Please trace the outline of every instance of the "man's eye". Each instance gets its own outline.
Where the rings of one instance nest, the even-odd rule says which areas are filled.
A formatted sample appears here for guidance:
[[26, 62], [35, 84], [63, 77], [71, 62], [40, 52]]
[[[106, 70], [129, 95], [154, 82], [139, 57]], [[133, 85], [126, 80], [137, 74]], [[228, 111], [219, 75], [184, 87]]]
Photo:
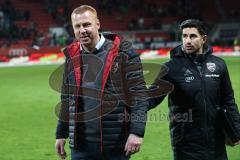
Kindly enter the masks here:
[[192, 35], [189, 37], [194, 38], [198, 37], [196, 36], [198, 35]]
[[87, 23], [82, 26], [87, 27], [91, 25], [90, 23]]
[[81, 26], [79, 25], [75, 25], [75, 28], [79, 28]]

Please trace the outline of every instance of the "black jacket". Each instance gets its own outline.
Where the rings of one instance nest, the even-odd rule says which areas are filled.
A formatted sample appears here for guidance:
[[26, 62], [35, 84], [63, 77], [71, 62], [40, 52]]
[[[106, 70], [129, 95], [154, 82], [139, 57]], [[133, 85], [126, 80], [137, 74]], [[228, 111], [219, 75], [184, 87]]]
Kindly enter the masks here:
[[[107, 149], [119, 149], [123, 151], [127, 138], [130, 133], [143, 137], [144, 135], [146, 121], [144, 119], [141, 121], [136, 119], [134, 120], [129, 118], [130, 113], [134, 115], [143, 116], [142, 118], [146, 118], [147, 107], [148, 105], [147, 101], [132, 94], [130, 90], [136, 91], [145, 90], [145, 84], [142, 71], [142, 68], [139, 56], [135, 53], [125, 41], [121, 42], [117, 36], [112, 35], [106, 36], [104, 37], [113, 43], [108, 46], [103, 46], [102, 49], [107, 49], [106, 54], [108, 54], [105, 63], [104, 61], [103, 74], [101, 80], [101, 89], [98, 91], [89, 89], [88, 92], [90, 97], [99, 99], [101, 106], [89, 111], [83, 111], [82, 108], [81, 98], [79, 96], [85, 88], [81, 87], [82, 74], [80, 69], [81, 65], [81, 54], [79, 42], [74, 42], [63, 51], [66, 57], [65, 68], [63, 79], [61, 102], [58, 125], [57, 127], [56, 138], [69, 138], [70, 148], [80, 149], [85, 147], [85, 143], [89, 141], [95, 143], [99, 143], [99, 150], [103, 151]], [[94, 130], [94, 134], [90, 135], [85, 134], [85, 121], [91, 122], [94, 119], [98, 121], [97, 129]], [[138, 83], [129, 82], [127, 79], [135, 79], [138, 78]]]
[[[182, 50], [182, 46], [179, 46], [171, 51], [171, 59], [165, 64], [168, 69], [168, 73], [165, 75], [159, 75], [156, 82], [160, 79], [170, 81], [174, 86], [174, 90], [168, 95], [168, 102], [170, 113], [170, 126], [171, 140], [174, 152], [174, 156], [176, 160], [220, 160], [227, 159], [223, 136], [220, 130], [220, 125], [217, 120], [217, 108], [225, 105], [229, 107], [232, 115], [234, 116], [236, 124], [240, 130], [240, 117], [238, 109], [234, 99], [234, 96], [226, 64], [222, 59], [212, 55], [212, 50], [209, 46], [205, 46], [205, 51], [203, 55], [197, 57], [185, 54]], [[158, 97], [150, 101], [150, 109], [158, 105], [165, 97]]]

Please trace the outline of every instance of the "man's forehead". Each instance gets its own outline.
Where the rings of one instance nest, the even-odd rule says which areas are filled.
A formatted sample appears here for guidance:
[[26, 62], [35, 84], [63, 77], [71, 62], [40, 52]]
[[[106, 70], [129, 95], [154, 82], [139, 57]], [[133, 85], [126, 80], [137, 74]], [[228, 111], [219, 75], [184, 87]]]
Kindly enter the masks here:
[[72, 19], [77, 19], [86, 17], [89, 18], [89, 17], [96, 18], [96, 14], [95, 16], [92, 12], [88, 11], [84, 11], [86, 12], [78, 13], [73, 13], [72, 15]]
[[183, 29], [182, 32], [184, 34], [199, 34], [198, 29], [194, 27], [187, 27]]

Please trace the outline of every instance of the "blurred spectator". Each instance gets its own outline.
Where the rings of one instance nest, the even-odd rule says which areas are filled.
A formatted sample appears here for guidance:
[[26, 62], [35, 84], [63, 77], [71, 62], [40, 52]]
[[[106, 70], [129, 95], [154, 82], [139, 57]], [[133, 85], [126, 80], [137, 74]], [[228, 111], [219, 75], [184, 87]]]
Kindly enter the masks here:
[[63, 35], [60, 35], [57, 40], [57, 44], [61, 46], [66, 46], [67, 42], [67, 37], [64, 33]]
[[0, 10], [0, 32], [4, 27], [5, 23], [4, 19], [4, 15], [3, 11]]
[[25, 21], [29, 21], [31, 14], [30, 16], [30, 11], [29, 10], [25, 10], [23, 13], [23, 17]]
[[37, 26], [36, 22], [31, 21], [31, 23], [30, 21], [27, 29], [30, 35], [31, 40], [32, 39], [35, 39], [37, 35]]
[[136, 19], [132, 19], [129, 23], [128, 25], [128, 29], [131, 30], [135, 30], [137, 27], [137, 23]]
[[62, 25], [67, 21], [67, 17], [69, 13], [68, 13], [69, 11], [68, 0], [45, 0], [45, 11], [50, 14], [51, 14], [53, 18], [54, 18], [57, 23], [57, 24]]
[[22, 28], [20, 32], [21, 37], [20, 35], [20, 37], [25, 40], [30, 39], [30, 34], [28, 29], [26, 28]]
[[155, 21], [157, 22], [154, 22], [152, 29], [158, 29], [158, 30], [162, 29], [162, 25], [160, 21]]
[[54, 33], [50, 41], [50, 46], [57, 46], [57, 38], [56, 33]]
[[231, 10], [231, 11], [229, 16], [232, 21], [240, 21], [240, 17], [239, 10]]
[[239, 52], [240, 50], [240, 35], [237, 36], [239, 37], [236, 37], [233, 43], [234, 51]]
[[144, 25], [144, 17], [140, 17], [137, 22], [137, 29], [140, 29], [141, 30], [145, 28]]
[[14, 23], [10, 26], [9, 31], [9, 40], [15, 42], [19, 39], [19, 32], [20, 34], [19, 29], [15, 23]]
[[104, 12], [102, 13], [109, 14], [111, 15], [112, 13], [113, 3], [112, 3], [108, 0], [100, 0], [102, 1], [97, 1], [98, 8]]
[[9, 17], [9, 19], [14, 21], [17, 15], [18, 17], [19, 13], [18, 15], [14, 7], [13, 6], [11, 1], [9, 0], [5, 0], [2, 6], [2, 10], [5, 14], [8, 19]]

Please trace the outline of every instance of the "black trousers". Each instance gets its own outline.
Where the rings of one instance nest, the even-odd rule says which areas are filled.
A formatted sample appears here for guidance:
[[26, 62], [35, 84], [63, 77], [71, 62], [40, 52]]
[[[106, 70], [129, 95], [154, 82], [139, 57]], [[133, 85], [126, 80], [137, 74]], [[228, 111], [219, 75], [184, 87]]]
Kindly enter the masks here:
[[100, 147], [99, 143], [86, 143], [84, 147], [84, 149], [79, 150], [71, 149], [71, 160], [129, 160], [130, 157], [125, 155], [125, 153], [121, 150], [117, 150], [105, 149], [102, 153], [100, 150], [99, 145]]

